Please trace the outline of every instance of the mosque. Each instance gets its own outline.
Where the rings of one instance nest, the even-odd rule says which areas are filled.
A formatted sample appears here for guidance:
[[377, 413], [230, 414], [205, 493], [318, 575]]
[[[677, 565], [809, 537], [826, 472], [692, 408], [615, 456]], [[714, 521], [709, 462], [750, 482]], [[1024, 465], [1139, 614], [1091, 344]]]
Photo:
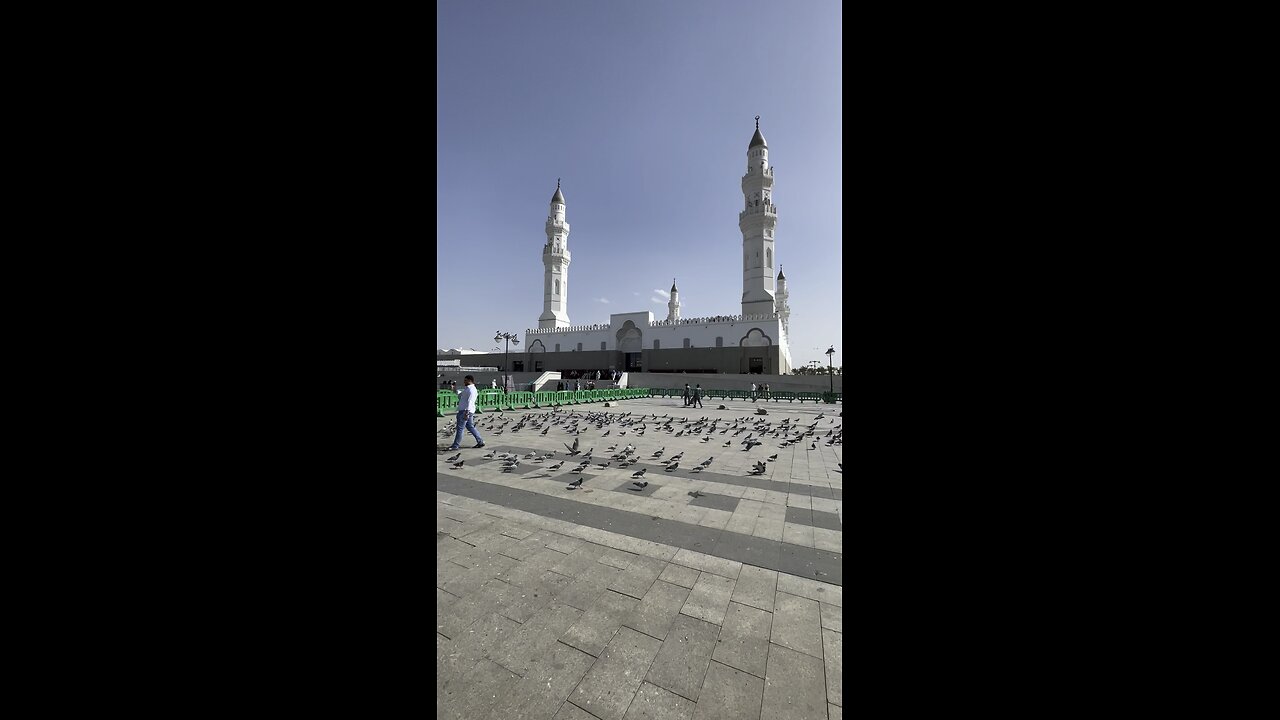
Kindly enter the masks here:
[[[743, 289], [739, 314], [692, 318], [681, 317], [678, 285], [673, 278], [666, 319], [656, 319], [651, 311], [612, 314], [608, 324], [576, 326], [571, 323], [568, 309], [569, 271], [572, 255], [569, 249], [570, 226], [566, 214], [566, 201], [558, 182], [545, 224], [546, 243], [543, 247], [544, 285], [543, 309], [536, 328], [526, 329], [518, 353], [512, 347], [510, 372], [624, 372], [687, 372], [759, 374], [788, 374], [792, 368], [787, 335], [789, 317], [788, 292], [780, 264], [775, 279], [777, 207], [772, 202], [774, 175], [757, 115], [755, 132], [747, 148], [747, 169], [740, 182], [745, 204], [738, 223], [743, 239]], [[481, 358], [468, 357], [468, 363], [504, 364], [504, 353], [487, 353]], [[438, 361], [457, 357], [457, 351], [439, 351]]]

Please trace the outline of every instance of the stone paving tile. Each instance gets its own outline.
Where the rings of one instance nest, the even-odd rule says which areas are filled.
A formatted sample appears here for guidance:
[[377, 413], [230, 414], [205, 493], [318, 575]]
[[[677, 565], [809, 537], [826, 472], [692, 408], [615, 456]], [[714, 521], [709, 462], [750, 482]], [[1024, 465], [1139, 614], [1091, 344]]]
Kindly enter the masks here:
[[706, 670], [717, 644], [720, 628], [716, 625], [681, 614], [672, 625], [646, 677], [648, 681], [696, 702], [698, 698]]
[[610, 548], [601, 555], [598, 562], [623, 570], [627, 569], [633, 556], [632, 554]]
[[553, 650], [559, 638], [585, 614], [579, 609], [559, 603], [553, 603], [543, 609], [517, 630], [509, 641], [491, 651], [488, 656], [495, 662], [521, 675], [526, 675], [537, 662]]
[[780, 645], [822, 659], [822, 636], [819, 606], [816, 601], [778, 591], [775, 606], [770, 640], [773, 644]]
[[733, 497], [718, 493], [704, 492], [697, 498], [690, 498], [688, 504], [692, 506], [715, 509], [727, 512], [731, 514], [735, 511], [740, 501], [740, 497]]
[[813, 532], [814, 528], [810, 525], [804, 525], [788, 522], [784, 523], [783, 542], [807, 548], [814, 548], [814, 536]]
[[437, 632], [455, 641], [473, 623], [486, 614], [495, 610], [497, 602], [506, 588], [512, 587], [496, 579], [490, 579], [476, 596], [445, 602], [437, 606]]
[[625, 720], [692, 720], [695, 707], [695, 703], [648, 682], [643, 682], [625, 715]]
[[596, 601], [609, 585], [615, 581], [622, 571], [609, 566], [597, 563], [597, 570], [592, 573], [584, 573], [570, 583], [557, 594], [557, 600], [583, 610], [589, 610], [592, 604]]
[[660, 580], [691, 589], [696, 582], [700, 574], [700, 571], [674, 563], [669, 563], [663, 570], [659, 578]]
[[778, 572], [764, 568], [744, 565], [740, 574], [731, 599], [736, 602], [771, 612], [773, 611], [778, 580]]
[[[560, 583], [567, 585], [568, 579], [563, 577], [558, 581], [551, 581], [530, 587], [522, 587], [503, 582], [499, 579], [501, 586], [494, 585], [491, 589], [495, 591], [492, 604], [499, 613], [511, 619], [521, 623], [527, 622], [535, 613], [554, 599], [556, 587], [561, 587]], [[551, 573], [543, 573], [552, 578], [558, 577]]]
[[772, 643], [769, 649], [760, 720], [826, 720], [827, 710], [825, 695], [824, 664], [822, 660]]
[[822, 528], [813, 528], [814, 544], [814, 549], [828, 551], [834, 553], [842, 553], [843, 549], [842, 538], [842, 532], [830, 530]]
[[779, 591], [831, 604], [837, 606], [842, 606], [842, 587], [800, 576], [780, 574], [778, 584]]
[[764, 678], [773, 614], [747, 605], [731, 602], [729, 606], [713, 656], [716, 661], [759, 677]]
[[827, 692], [827, 699], [829, 703], [843, 706], [842, 695], [842, 634], [826, 629], [822, 630], [824, 652], [823, 656], [826, 674]]
[[647, 593], [668, 563], [641, 556], [632, 556], [629, 567], [624, 571], [609, 585], [609, 589], [640, 599]]
[[752, 532], [754, 536], [770, 540], [777, 541], [783, 540], [784, 532], [784, 522], [780, 520], [773, 520], [761, 516], [757, 520]]
[[519, 676], [484, 658], [465, 678], [465, 682], [452, 682], [447, 685], [442, 693], [437, 696], [437, 718], [445, 718], [449, 720], [470, 720], [486, 717], [490, 709], [500, 697], [509, 696], [520, 680]]
[[831, 704], [828, 704], [828, 720], [842, 720], [842, 707]]
[[718, 625], [722, 624], [730, 601], [735, 583], [734, 580], [707, 572], [703, 572], [695, 585], [681, 610], [682, 614], [703, 620]]
[[624, 624], [638, 631], [659, 639], [665, 639], [669, 629], [686, 601], [690, 590], [658, 579], [644, 596], [632, 615]]
[[672, 562], [706, 572], [736, 580], [742, 568], [742, 563], [708, 555], [683, 548], [673, 557]]
[[495, 703], [490, 716], [491, 720], [549, 720], [555, 716], [558, 710], [595, 661], [593, 657], [557, 641], [535, 664], [507, 697]]
[[600, 720], [622, 720], [649, 667], [658, 653], [663, 642], [626, 627], [622, 627], [568, 699], [578, 707], [586, 710]]
[[470, 569], [449, 560], [442, 560], [437, 562], [436, 567], [436, 587], [439, 589], [451, 582], [462, 579]]
[[712, 660], [708, 669], [694, 715], [694, 720], [758, 720], [760, 716], [764, 684], [764, 680]]
[[436, 550], [437, 563], [451, 559], [460, 555], [472, 549], [472, 547], [466, 543], [450, 536], [446, 536], [437, 541]]
[[560, 638], [561, 642], [598, 657], [621, 625], [630, 619], [640, 601], [634, 598], [615, 592], [606, 590], [597, 599], [590, 609]]
[[559, 712], [554, 716], [553, 720], [600, 720], [597, 717], [577, 707], [570, 702], [566, 701], [561, 707]]
[[442, 659], [438, 655], [437, 674], [453, 677], [460, 676], [473, 668], [479, 660], [487, 656], [492, 649], [505, 643], [521, 628], [520, 624], [497, 613], [490, 613], [474, 623], [454, 641], [447, 645]]
[[595, 570], [599, 560], [609, 548], [591, 543], [585, 543], [579, 549], [564, 557], [549, 569], [560, 574], [576, 578], [583, 573]]
[[821, 601], [820, 606], [820, 611], [823, 628], [833, 630], [837, 632], [842, 632], [842, 608]]
[[473, 557], [468, 560], [476, 563], [465, 572], [441, 586], [444, 590], [460, 597], [465, 598], [473, 594], [482, 586], [493, 579], [500, 573], [514, 567], [520, 561], [495, 553], [479, 557]]

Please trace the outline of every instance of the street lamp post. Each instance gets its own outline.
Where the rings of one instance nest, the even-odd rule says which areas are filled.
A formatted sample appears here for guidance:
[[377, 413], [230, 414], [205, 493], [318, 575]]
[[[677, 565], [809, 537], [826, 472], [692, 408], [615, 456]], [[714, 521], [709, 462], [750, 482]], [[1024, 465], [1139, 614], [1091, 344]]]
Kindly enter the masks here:
[[834, 354], [834, 347], [832, 346], [824, 353], [828, 356], [829, 364], [829, 391], [834, 395], [833, 379], [832, 358]]
[[511, 376], [505, 373], [510, 373], [509, 349], [511, 344], [519, 344], [519, 340], [517, 335], [510, 333], [505, 333], [500, 331], [496, 331], [494, 340], [495, 342], [506, 341], [506, 346], [505, 353], [506, 359], [504, 367], [504, 392], [510, 392]]

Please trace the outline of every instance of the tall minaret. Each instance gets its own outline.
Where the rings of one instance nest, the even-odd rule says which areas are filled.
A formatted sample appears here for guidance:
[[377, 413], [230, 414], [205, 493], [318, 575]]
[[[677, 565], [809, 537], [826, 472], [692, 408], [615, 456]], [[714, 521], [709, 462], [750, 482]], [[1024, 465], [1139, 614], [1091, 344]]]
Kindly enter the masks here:
[[741, 185], [745, 201], [745, 209], [740, 215], [739, 227], [743, 235], [744, 268], [743, 276], [742, 315], [766, 315], [775, 312], [775, 299], [773, 293], [774, 233], [777, 221], [776, 208], [772, 205], [773, 171], [769, 165], [767, 144], [759, 129], [759, 116], [756, 116], [756, 130], [749, 144], [747, 173], [743, 176]]
[[565, 200], [560, 189], [560, 182], [558, 178], [556, 191], [551, 201], [549, 214], [545, 226], [547, 242], [544, 246], [542, 257], [544, 268], [544, 309], [539, 319], [539, 329], [567, 327], [570, 323], [567, 313], [567, 292], [568, 270], [571, 260], [571, 255], [567, 247], [567, 240], [570, 230], [570, 225], [565, 219]]
[[788, 293], [785, 276], [780, 265], [777, 280], [777, 289], [775, 305], [775, 310], [780, 316], [783, 333], [789, 335], [789, 316]]
[[680, 317], [680, 304], [675, 280], [673, 277], [673, 284], [670, 293], [670, 298], [668, 303], [669, 313], [666, 321], [678, 321]]

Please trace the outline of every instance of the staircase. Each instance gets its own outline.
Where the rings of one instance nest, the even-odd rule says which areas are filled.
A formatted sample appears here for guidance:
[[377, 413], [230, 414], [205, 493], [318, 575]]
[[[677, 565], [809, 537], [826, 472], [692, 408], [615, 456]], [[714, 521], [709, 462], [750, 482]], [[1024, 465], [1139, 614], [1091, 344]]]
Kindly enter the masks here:
[[[544, 385], [549, 382], [553, 383], [562, 379], [561, 373], [558, 371], [549, 371], [543, 373], [540, 377], [535, 380], [533, 384], [533, 391], [540, 391], [544, 389]], [[554, 390], [554, 387], [550, 388]]]

